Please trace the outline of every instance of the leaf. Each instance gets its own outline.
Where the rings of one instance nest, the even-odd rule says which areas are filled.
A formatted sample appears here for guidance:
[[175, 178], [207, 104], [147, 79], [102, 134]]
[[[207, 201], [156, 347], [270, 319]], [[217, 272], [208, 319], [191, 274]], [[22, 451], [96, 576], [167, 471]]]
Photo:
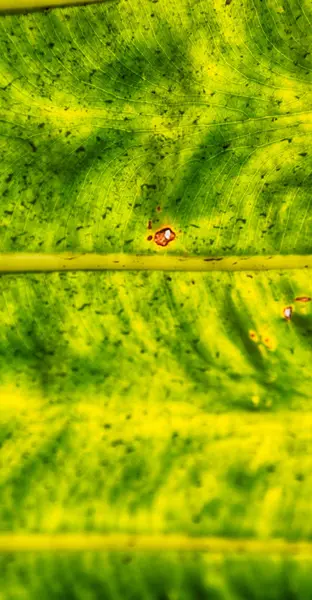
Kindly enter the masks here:
[[[175, 533], [229, 536], [310, 539], [310, 503], [305, 503], [311, 489], [309, 447], [311, 435], [311, 371], [308, 367], [311, 354], [311, 309], [308, 303], [295, 308], [291, 322], [284, 319], [282, 310], [305, 286], [305, 272], [301, 270], [288, 272], [256, 273], [62, 273], [3, 277], [1, 281], [0, 375], [1, 417], [7, 435], [2, 446], [1, 483], [5, 492], [0, 511], [0, 530], [56, 532], [97, 531], [135, 533]], [[298, 496], [298, 476], [302, 495]]]
[[151, 220], [153, 235], [160, 227], [170, 225], [178, 235], [167, 252], [212, 255], [311, 253], [310, 161], [311, 61], [307, 37], [302, 37], [302, 28], [310, 13], [296, 9], [300, 19], [289, 10], [277, 16], [260, 2], [245, 1], [243, 11], [238, 3], [218, 3], [216, 10], [197, 3], [189, 14], [185, 0], [179, 0], [169, 12], [164, 0], [148, 3], [145, 8], [136, 0], [22, 15], [2, 17], [0, 101], [2, 110], [1, 185], [1, 251], [79, 251], [155, 253], [161, 251], [149, 237], [148, 224]]
[[100, 596], [112, 600], [122, 600], [126, 598], [159, 598], [177, 597], [185, 600], [233, 597], [237, 598], [246, 597], [253, 599], [259, 597], [259, 581], [262, 589], [267, 598], [281, 600], [292, 595], [301, 600], [309, 599], [310, 587], [310, 564], [308, 560], [279, 560], [266, 557], [255, 557], [247, 562], [242, 556], [231, 558], [214, 557], [196, 554], [184, 555], [164, 553], [160, 556], [146, 554], [132, 555], [128, 553], [114, 554], [74, 553], [69, 556], [62, 554], [43, 554], [19, 554], [0, 557], [3, 577], [3, 588], [7, 597], [22, 595], [28, 598], [37, 596], [42, 598], [83, 597], [87, 595], [93, 600]]
[[[295, 298], [310, 297], [311, 238], [310, 167], [311, 61], [309, 23], [312, 16], [309, 3], [278, 5], [255, 0], [211, 2], [121, 0], [93, 5], [1, 16], [0, 45], [0, 197], [0, 305], [0, 435], [0, 530], [7, 535], [21, 534], [30, 552], [36, 533], [46, 542], [53, 535], [79, 534], [87, 544], [88, 534], [150, 536], [162, 541], [157, 552], [143, 554], [120, 547], [121, 554], [67, 554], [62, 558], [48, 553], [1, 556], [7, 597], [84, 597], [167, 599], [259, 597], [308, 598], [305, 555], [310, 554], [311, 524], [311, 302], [296, 302]], [[217, 558], [191, 550], [204, 538], [234, 550]], [[267, 544], [268, 556], [277, 545], [294, 549], [282, 560], [252, 554], [253, 546]], [[190, 553], [165, 552], [169, 534], [189, 540]], [[241, 543], [245, 554], [243, 561], [234, 556]], [[91, 267], [107, 272], [74, 272]], [[298, 553], [301, 561], [293, 562], [292, 553]]]

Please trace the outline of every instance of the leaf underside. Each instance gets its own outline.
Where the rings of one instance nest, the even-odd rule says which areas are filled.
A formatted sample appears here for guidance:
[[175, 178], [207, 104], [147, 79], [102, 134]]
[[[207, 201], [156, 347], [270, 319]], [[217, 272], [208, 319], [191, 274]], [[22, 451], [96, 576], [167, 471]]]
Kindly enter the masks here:
[[[311, 540], [312, 333], [311, 286], [307, 265], [311, 267], [311, 107], [312, 101], [311, 6], [307, 0], [284, 3], [255, 1], [116, 1], [23, 14], [7, 14], [0, 16], [0, 272], [9, 271], [6, 261], [23, 266], [0, 277], [0, 533], [26, 535], [43, 534], [105, 534], [170, 535], [256, 541], [288, 540], [298, 543]], [[201, 552], [164, 552], [148, 553], [1, 553], [2, 599], [30, 598], [229, 599], [311, 598], [309, 557], [211, 556]], [[130, 269], [140, 256], [141, 272], [62, 272], [58, 262], [63, 255], [97, 253], [112, 266], [116, 254]], [[198, 272], [177, 267], [181, 262], [217, 258], [224, 260], [224, 271]], [[29, 252], [43, 262], [52, 254], [59, 273], [30, 273]], [[165, 247], [156, 246], [154, 233], [169, 227], [177, 237]], [[235, 259], [248, 263], [248, 270], [232, 272]], [[21, 3], [0, 2], [0, 9], [25, 8]], [[273, 259], [274, 270], [260, 271], [256, 266]], [[292, 319], [286, 320], [284, 308], [292, 307]]]

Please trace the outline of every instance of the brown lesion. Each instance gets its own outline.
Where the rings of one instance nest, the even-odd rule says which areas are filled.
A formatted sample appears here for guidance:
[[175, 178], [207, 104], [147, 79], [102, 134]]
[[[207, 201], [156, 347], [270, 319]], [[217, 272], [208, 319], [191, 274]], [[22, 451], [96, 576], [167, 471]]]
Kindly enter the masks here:
[[154, 236], [154, 240], [156, 244], [162, 247], [165, 247], [176, 238], [176, 234], [175, 233], [171, 228], [172, 227], [167, 226], [162, 228], [156, 232]]
[[295, 300], [296, 302], [300, 302], [305, 303], [310, 302], [312, 299], [311, 297], [305, 296], [299, 296], [301, 297], [296, 297]]
[[263, 343], [269, 350], [273, 350], [273, 342], [270, 338], [270, 336], [269, 338], [268, 336], [263, 339]]

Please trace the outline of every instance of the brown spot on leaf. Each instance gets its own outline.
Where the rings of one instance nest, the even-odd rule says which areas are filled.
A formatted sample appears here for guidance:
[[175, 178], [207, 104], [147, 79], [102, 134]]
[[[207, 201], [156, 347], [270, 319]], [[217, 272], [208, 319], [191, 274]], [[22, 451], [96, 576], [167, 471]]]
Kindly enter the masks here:
[[296, 297], [295, 300], [297, 302], [301, 302], [306, 303], [311, 301], [312, 299], [311, 297], [303, 296], [301, 297]]
[[174, 231], [169, 227], [165, 227], [155, 233], [154, 239], [157, 245], [164, 247], [166, 246], [177, 237]]
[[152, 234], [151, 236], [150, 234], [147, 238], [148, 241], [151, 241], [153, 238]]
[[272, 340], [268, 337], [265, 337], [263, 341], [263, 342], [268, 349], [273, 349], [273, 344]]
[[156, 206], [158, 207], [156, 208], [157, 212], [161, 212], [161, 207], [160, 206]]
[[148, 229], [151, 230], [152, 228], [152, 222], [150, 219], [148, 222]]

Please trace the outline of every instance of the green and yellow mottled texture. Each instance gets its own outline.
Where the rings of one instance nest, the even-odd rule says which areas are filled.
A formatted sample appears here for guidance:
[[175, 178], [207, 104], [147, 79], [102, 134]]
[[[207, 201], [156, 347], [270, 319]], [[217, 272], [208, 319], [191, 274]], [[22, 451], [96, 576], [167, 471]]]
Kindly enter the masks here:
[[46, 598], [53, 600], [96, 600], [100, 599], [111, 600], [151, 600], [291, 600], [299, 598], [303, 600], [311, 600], [311, 562], [267, 558], [257, 559], [211, 557], [196, 553], [191, 553], [182, 555], [163, 552], [162, 555], [144, 555], [92, 553], [57, 556], [53, 555], [31, 555], [0, 556], [0, 567], [6, 582], [6, 600], [26, 599], [39, 600]]
[[4, 593], [1, 597], [7, 600], [25, 599], [38, 600], [44, 599], [55, 600], [96, 600], [104, 598], [106, 600], [172, 600], [242, 600], [311, 600], [311, 561], [294, 562], [268, 558], [264, 560], [247, 559], [215, 560], [202, 554], [174, 555], [166, 551], [161, 554], [153, 554], [131, 556], [101, 553], [72, 554], [57, 556], [53, 554], [0, 556], [0, 564]]
[[[312, 409], [312, 303], [295, 303], [296, 296], [312, 296], [309, 269], [262, 272], [122, 272], [1, 275], [0, 285], [0, 534], [31, 534], [80, 533], [174, 535], [260, 540], [312, 541]], [[170, 257], [245, 256], [311, 255], [311, 107], [312, 102], [311, 5], [304, 1], [268, 1], [118, 0], [90, 6], [0, 17], [0, 252], [92, 252], [159, 257], [159, 267]], [[160, 553], [3, 554], [0, 558], [0, 600], [18, 599], [233, 600], [309, 600], [312, 596], [309, 558], [212, 556], [201, 553]], [[163, 225], [171, 225], [178, 237], [167, 249], [160, 249], [146, 237]], [[283, 317], [284, 306], [293, 306], [293, 318], [288, 323]]]
[[[312, 462], [310, 450], [312, 441], [311, 384], [311, 309], [309, 304], [297, 308], [290, 323], [282, 319], [281, 308], [306, 288], [306, 271], [262, 273], [80, 273], [8, 275], [1, 279], [0, 380], [1, 467], [0, 474], [0, 531], [7, 533], [81, 533], [178, 534], [268, 540], [278, 538], [296, 541], [312, 539], [311, 520]], [[283, 562], [254, 557], [218, 562], [199, 553], [156, 553], [123, 557], [86, 554], [86, 558], [56, 557], [3, 557], [5, 590], [4, 598], [61, 598], [71, 590], [72, 598], [97, 598], [101, 588], [104, 598], [162, 599], [207, 598], [270, 598], [257, 593], [273, 584], [275, 598], [287, 598], [295, 585], [294, 598], [309, 598], [308, 575], [310, 560], [293, 565], [291, 558]]]
[[[198, 408], [206, 413], [261, 409], [273, 411], [289, 409], [311, 410], [312, 373], [310, 368], [312, 319], [311, 303], [303, 304], [292, 302], [296, 296], [302, 296], [307, 287], [307, 273], [303, 270], [290, 272], [251, 273], [78, 273], [7, 275], [0, 280], [0, 307], [2, 318], [0, 333], [0, 367], [1, 381], [63, 405], [92, 397], [100, 410], [108, 403], [116, 410], [126, 412], [147, 401], [155, 408], [173, 407], [177, 401], [191, 410]], [[290, 323], [283, 318], [282, 308], [290, 304], [296, 309]]]
[[104, 252], [119, 251], [149, 253], [157, 249], [146, 240], [148, 220], [152, 220], [153, 228], [169, 222], [180, 235], [170, 252], [200, 254], [309, 253], [311, 249], [310, 171], [312, 61], [310, 51], [312, 10], [309, 2], [264, 3], [259, 0], [194, 2], [187, 0], [132, 1], [120, 0], [99, 5], [1, 17], [0, 53], [1, 159], [1, 209], [0, 251], [94, 250]]

